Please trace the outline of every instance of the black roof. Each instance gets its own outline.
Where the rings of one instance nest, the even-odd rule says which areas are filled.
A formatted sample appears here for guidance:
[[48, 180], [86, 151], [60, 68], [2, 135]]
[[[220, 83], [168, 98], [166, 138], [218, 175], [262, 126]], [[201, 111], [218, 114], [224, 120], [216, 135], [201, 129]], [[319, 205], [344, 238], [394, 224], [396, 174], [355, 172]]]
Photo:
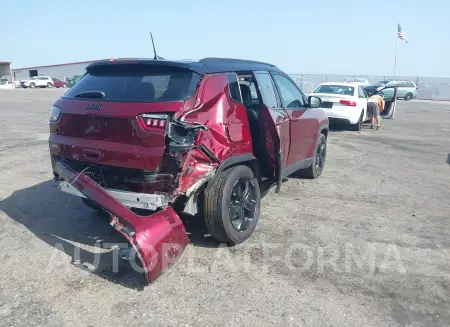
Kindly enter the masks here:
[[228, 58], [205, 58], [198, 61], [188, 60], [173, 61], [136, 58], [122, 58], [118, 59], [104, 60], [91, 63], [87, 68], [98, 66], [104, 66], [114, 64], [145, 64], [157, 66], [171, 66], [191, 70], [200, 74], [216, 73], [238, 71], [281, 71], [274, 65], [262, 62], [248, 60]]

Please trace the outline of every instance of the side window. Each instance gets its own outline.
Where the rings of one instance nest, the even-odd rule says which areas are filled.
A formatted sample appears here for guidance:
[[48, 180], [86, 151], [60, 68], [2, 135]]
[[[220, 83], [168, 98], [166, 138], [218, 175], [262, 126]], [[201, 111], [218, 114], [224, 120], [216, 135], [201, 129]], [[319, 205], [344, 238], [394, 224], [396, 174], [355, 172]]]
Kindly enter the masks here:
[[406, 83], [402, 81], [399, 81], [395, 83], [395, 86], [400, 87], [406, 87]]
[[269, 108], [278, 108], [280, 107], [278, 103], [277, 98], [276, 91], [269, 73], [255, 73], [256, 79], [264, 104]]
[[229, 94], [231, 98], [232, 99], [237, 102], [242, 103], [242, 97], [238, 81], [237, 75], [234, 73], [231, 73], [227, 74], [229, 86]]
[[282, 75], [274, 74], [274, 79], [277, 86], [280, 92], [280, 95], [284, 108], [292, 109], [297, 108], [305, 108], [305, 99], [303, 95], [299, 89], [289, 79]]
[[395, 81], [391, 81], [387, 83], [386, 86], [386, 87], [390, 87], [397, 86], [397, 83]]
[[358, 89], [358, 97], [361, 98], [365, 98], [367, 97], [364, 89], [362, 88], [364, 87], [359, 86]]
[[406, 82], [406, 86], [409, 87], [415, 87], [415, 85], [411, 82]]

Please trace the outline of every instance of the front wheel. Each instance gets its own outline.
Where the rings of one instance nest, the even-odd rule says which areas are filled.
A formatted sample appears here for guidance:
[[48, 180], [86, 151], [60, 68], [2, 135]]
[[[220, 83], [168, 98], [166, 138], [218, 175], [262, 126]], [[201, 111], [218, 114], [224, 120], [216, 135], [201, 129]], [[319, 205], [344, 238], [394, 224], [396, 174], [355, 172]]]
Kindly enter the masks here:
[[256, 227], [259, 218], [261, 197], [259, 185], [251, 169], [246, 166], [240, 165], [231, 168], [221, 173], [219, 177], [213, 181], [212, 189], [205, 194], [204, 209], [204, 218], [206, 227], [212, 237], [220, 242], [224, 242], [230, 245], [234, 245], [242, 242], [249, 238]]
[[30, 83], [29, 87], [31, 88], [35, 88], [36, 87], [35, 83]]
[[295, 175], [300, 177], [304, 177], [312, 179], [318, 178], [322, 174], [325, 164], [326, 157], [326, 153], [327, 139], [325, 135], [321, 133], [318, 139], [312, 163], [308, 168], [298, 171]]

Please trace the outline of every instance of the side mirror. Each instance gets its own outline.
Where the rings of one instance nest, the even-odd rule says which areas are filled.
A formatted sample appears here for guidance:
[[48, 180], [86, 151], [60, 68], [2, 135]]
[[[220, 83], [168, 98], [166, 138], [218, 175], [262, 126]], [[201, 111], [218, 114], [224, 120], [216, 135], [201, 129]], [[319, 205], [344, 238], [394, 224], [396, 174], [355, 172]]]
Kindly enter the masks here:
[[321, 107], [322, 103], [322, 102], [321, 98], [314, 96], [309, 96], [308, 99], [308, 103], [310, 108], [317, 108]]

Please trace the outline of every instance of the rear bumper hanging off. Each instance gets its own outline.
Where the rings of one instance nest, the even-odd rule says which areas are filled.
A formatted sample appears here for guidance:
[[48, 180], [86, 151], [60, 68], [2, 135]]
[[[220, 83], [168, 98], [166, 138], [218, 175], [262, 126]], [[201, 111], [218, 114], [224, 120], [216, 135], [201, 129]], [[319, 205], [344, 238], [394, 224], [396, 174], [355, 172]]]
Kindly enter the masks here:
[[100, 206], [110, 214], [111, 218], [111, 225], [124, 236], [133, 247], [137, 255], [141, 262], [147, 281], [151, 282], [158, 278], [161, 274], [181, 256], [189, 241], [184, 225], [173, 208], [169, 206], [165, 209], [158, 212], [150, 216], [139, 216], [134, 213], [120, 200], [115, 197], [109, 191], [104, 189], [88, 176], [83, 173], [79, 174], [71, 170], [63, 163], [59, 159], [55, 163], [55, 171], [78, 192], [90, 199]]

